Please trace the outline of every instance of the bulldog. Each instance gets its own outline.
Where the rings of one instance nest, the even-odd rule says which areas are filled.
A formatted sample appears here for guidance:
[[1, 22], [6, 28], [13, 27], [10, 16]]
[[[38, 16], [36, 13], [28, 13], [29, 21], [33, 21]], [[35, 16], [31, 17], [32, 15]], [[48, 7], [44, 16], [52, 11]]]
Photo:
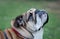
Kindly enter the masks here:
[[34, 8], [29, 9], [26, 13], [25, 13], [16, 17], [15, 19], [11, 21], [11, 26], [13, 26], [9, 29], [6, 29], [4, 32], [0, 31], [0, 39], [43, 39], [43, 31], [44, 31], [43, 27], [48, 21], [48, 16], [47, 12], [43, 10], [39, 10]]

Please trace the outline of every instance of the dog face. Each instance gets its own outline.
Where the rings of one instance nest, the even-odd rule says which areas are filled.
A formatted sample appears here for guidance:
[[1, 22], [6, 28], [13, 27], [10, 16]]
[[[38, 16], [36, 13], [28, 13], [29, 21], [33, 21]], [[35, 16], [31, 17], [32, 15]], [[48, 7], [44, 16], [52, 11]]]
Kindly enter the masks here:
[[46, 11], [42, 10], [38, 10], [34, 8], [33, 8], [29, 10], [28, 10], [26, 14], [22, 15], [16, 17], [14, 23], [13, 22], [14, 25], [13, 26], [17, 28], [24, 27], [31, 32], [33, 32], [37, 31], [44, 25], [48, 22], [48, 13], [47, 15]]
[[28, 11], [29, 14], [27, 15], [29, 15], [27, 19], [28, 19], [28, 21], [26, 25], [27, 25], [27, 29], [31, 32], [33, 32], [39, 30], [40, 28], [41, 27], [48, 22], [48, 13], [47, 15], [46, 11], [43, 10], [31, 9], [29, 10]]

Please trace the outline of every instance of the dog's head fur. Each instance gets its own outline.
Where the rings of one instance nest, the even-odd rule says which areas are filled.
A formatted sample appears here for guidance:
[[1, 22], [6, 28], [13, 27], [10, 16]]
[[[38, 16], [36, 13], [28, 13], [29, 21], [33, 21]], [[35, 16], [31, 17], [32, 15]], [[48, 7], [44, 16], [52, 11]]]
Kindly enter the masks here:
[[47, 12], [43, 10], [39, 10], [34, 8], [32, 8], [29, 10], [24, 14], [16, 17], [14, 22], [14, 26], [17, 28], [24, 27], [31, 32], [33, 32], [39, 30], [40, 28], [41, 27], [47, 23], [48, 21], [48, 16]]

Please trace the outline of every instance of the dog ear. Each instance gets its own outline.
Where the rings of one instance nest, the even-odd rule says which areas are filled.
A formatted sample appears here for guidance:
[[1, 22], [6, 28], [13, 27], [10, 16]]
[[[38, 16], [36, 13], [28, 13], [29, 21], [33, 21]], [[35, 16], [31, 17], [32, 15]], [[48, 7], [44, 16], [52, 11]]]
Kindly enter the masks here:
[[13, 27], [17, 27], [16, 21], [14, 20], [15, 19], [11, 20], [11, 26]]
[[23, 19], [23, 16], [21, 15], [17, 16], [15, 19], [14, 26], [17, 28], [24, 25], [22, 24], [24, 23], [20, 24]]

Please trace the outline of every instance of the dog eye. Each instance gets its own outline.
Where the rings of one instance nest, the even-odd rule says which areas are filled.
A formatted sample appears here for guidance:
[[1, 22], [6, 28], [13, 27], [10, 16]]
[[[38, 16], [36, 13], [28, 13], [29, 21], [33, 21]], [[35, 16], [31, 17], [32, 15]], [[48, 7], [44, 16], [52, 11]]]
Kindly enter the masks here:
[[31, 9], [30, 11], [32, 11]]

